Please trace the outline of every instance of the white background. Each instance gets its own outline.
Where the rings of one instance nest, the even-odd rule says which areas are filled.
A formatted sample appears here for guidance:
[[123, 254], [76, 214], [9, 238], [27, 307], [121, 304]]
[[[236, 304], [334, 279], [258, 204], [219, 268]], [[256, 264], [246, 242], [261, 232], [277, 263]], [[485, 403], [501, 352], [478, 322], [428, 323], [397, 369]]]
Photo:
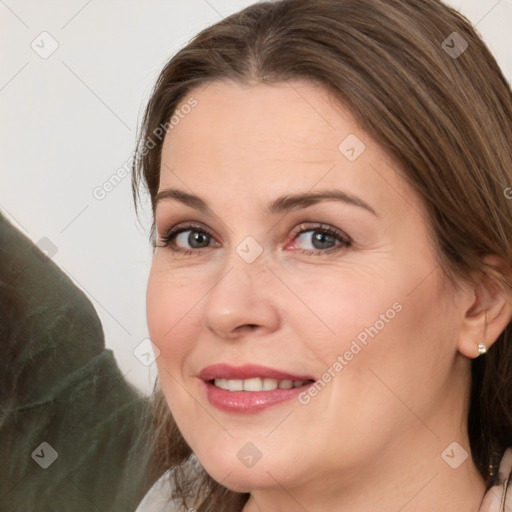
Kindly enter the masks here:
[[[150, 393], [156, 374], [155, 364], [145, 367], [132, 353], [147, 335], [145, 315], [145, 286], [151, 258], [148, 236], [150, 220], [142, 215], [140, 225], [133, 209], [129, 175], [100, 201], [92, 193], [130, 160], [134, 148], [136, 131], [152, 86], [166, 61], [201, 29], [250, 4], [249, 0], [0, 0], [0, 209], [18, 228], [36, 243], [46, 236], [58, 250], [52, 258], [89, 297], [101, 318], [108, 348], [112, 348], [125, 377], [145, 393]], [[447, 3], [459, 10], [473, 22], [497, 58], [509, 81], [512, 76], [512, 0], [453, 0]], [[30, 46], [44, 30], [59, 44], [57, 50], [47, 59], [41, 58]]]

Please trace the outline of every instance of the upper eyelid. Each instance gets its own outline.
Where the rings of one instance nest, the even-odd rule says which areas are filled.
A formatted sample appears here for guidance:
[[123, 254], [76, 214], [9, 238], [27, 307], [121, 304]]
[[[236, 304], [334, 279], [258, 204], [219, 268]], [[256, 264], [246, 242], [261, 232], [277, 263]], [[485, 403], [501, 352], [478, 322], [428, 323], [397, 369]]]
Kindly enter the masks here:
[[[290, 231], [296, 234], [306, 231], [315, 230], [331, 230], [348, 238], [348, 235], [338, 228], [326, 223], [309, 221], [307, 222], [301, 222]], [[200, 230], [204, 230], [208, 235], [214, 236], [209, 228], [196, 221], [183, 221], [185, 222], [180, 222], [168, 228], [163, 230], [163, 236], [167, 235], [172, 232], [177, 233], [187, 230], [191, 230], [195, 229]], [[305, 224], [310, 224], [310, 226], [305, 226]]]
[[217, 238], [211, 231], [211, 230], [205, 227], [200, 224], [190, 222], [190, 224], [186, 222], [184, 223], [179, 223], [165, 230], [161, 236], [159, 234], [158, 238], [162, 240], [167, 239], [171, 236], [175, 237], [180, 234], [187, 231], [201, 231], [205, 233], [209, 236], [215, 239]]

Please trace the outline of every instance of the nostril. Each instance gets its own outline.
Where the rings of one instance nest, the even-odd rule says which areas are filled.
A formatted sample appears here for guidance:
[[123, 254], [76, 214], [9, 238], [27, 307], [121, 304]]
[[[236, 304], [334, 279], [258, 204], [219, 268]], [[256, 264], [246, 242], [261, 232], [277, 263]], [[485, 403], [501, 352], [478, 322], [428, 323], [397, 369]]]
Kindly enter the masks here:
[[259, 326], [256, 324], [246, 324], [242, 325], [237, 328], [238, 330], [242, 330], [246, 329], [253, 330], [257, 328]]

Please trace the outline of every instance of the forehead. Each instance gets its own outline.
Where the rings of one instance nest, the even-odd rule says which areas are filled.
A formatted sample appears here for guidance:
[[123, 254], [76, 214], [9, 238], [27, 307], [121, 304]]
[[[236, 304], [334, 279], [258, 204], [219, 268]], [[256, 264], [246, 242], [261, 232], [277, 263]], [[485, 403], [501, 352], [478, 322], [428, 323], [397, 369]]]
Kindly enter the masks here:
[[[180, 116], [180, 120], [164, 138], [159, 188], [180, 186], [221, 198], [222, 191], [237, 189], [240, 194], [246, 192], [249, 200], [256, 196], [276, 196], [285, 192], [302, 192], [315, 186], [336, 187], [342, 186], [355, 193], [365, 193], [369, 200], [383, 200], [391, 195], [401, 194], [411, 199], [413, 192], [395, 170], [396, 164], [362, 129], [348, 110], [338, 102], [321, 86], [305, 81], [250, 85], [216, 81], [191, 91], [178, 106], [176, 113], [193, 97], [197, 105]], [[346, 140], [362, 144], [356, 150], [364, 149], [358, 158], [351, 160], [342, 152]]]
[[214, 82], [191, 92], [182, 105], [192, 96], [198, 104], [169, 132], [164, 142], [163, 161], [186, 158], [190, 162], [204, 159], [206, 154], [217, 159], [211, 164], [230, 159], [241, 159], [247, 162], [264, 159], [304, 161], [331, 160], [339, 156], [338, 146], [343, 134], [348, 134], [355, 124], [350, 114], [334, 103], [325, 90], [318, 86], [305, 82], [288, 82], [271, 85], [246, 85], [230, 82]]

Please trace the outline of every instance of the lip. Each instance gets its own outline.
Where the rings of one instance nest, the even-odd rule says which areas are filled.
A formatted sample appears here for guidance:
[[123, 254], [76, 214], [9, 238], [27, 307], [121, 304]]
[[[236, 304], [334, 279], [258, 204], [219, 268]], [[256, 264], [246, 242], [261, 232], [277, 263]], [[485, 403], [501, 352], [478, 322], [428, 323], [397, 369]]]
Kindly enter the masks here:
[[212, 383], [215, 378], [230, 379], [246, 379], [258, 377], [297, 381], [315, 381], [311, 376], [297, 375], [267, 367], [255, 365], [232, 366], [225, 364], [216, 364], [204, 368], [199, 374], [207, 399], [211, 405], [224, 412], [243, 414], [254, 414], [296, 398], [301, 393], [314, 383], [308, 382], [300, 387], [288, 389], [281, 389], [253, 392], [224, 390], [217, 387]]

